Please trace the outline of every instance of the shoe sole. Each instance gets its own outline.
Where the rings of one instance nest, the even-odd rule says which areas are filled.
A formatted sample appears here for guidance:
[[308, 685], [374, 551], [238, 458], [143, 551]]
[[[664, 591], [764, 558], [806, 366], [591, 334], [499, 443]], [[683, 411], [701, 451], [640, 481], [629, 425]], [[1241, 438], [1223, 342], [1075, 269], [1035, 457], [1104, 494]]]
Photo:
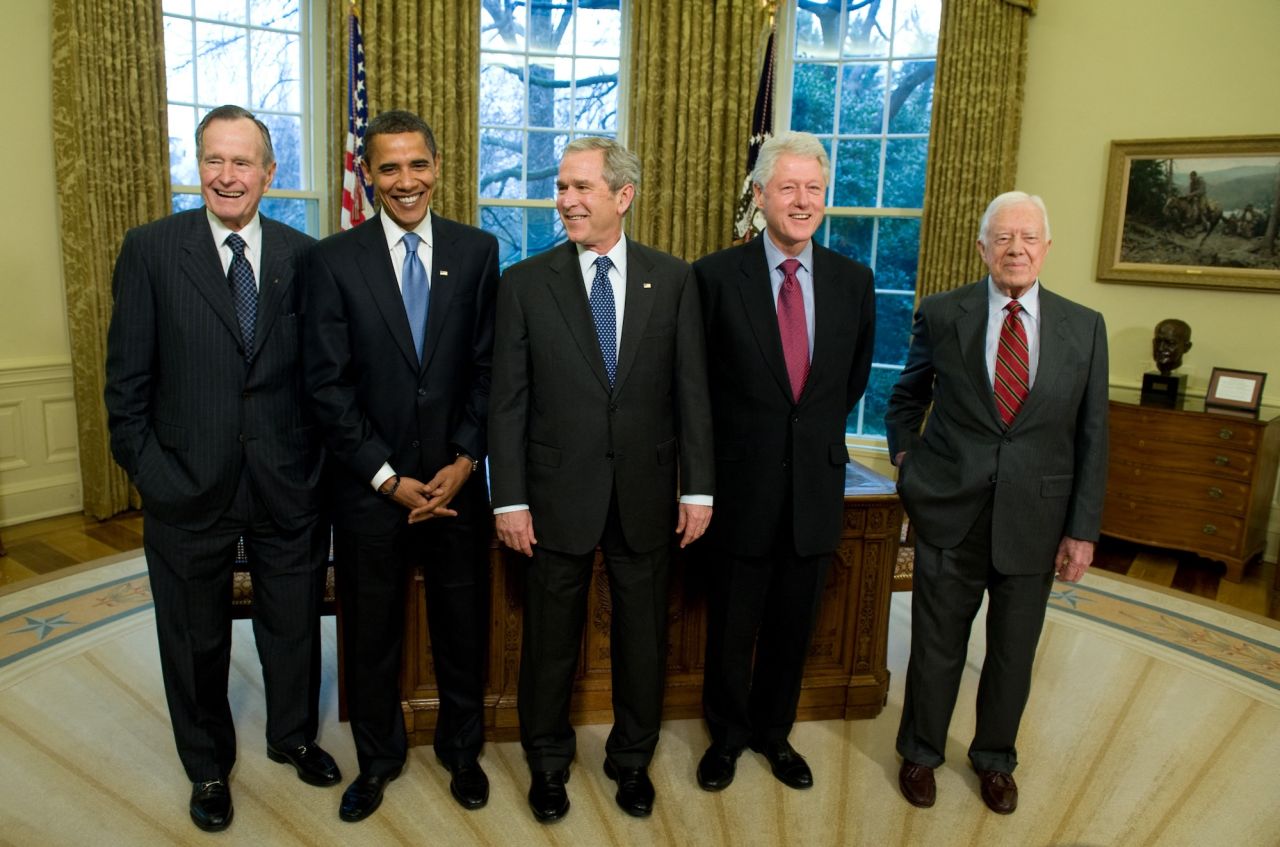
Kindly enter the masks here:
[[311, 775], [285, 755], [268, 748], [266, 752], [268, 759], [274, 762], [293, 766], [299, 779], [308, 784], [319, 787], [331, 787], [341, 783], [341, 773], [337, 774], [331, 781]]

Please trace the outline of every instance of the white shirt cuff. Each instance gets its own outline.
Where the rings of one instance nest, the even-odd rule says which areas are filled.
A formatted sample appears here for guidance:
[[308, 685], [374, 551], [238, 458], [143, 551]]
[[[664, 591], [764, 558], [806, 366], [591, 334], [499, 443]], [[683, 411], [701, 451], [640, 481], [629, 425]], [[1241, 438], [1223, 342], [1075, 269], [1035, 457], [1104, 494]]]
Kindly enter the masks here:
[[683, 504], [707, 506], [713, 506], [713, 495], [707, 495], [687, 494], [680, 497], [679, 502]]
[[389, 479], [397, 475], [389, 463], [384, 463], [372, 480], [372, 486], [377, 493], [383, 484]]
[[517, 504], [500, 507], [496, 507], [492, 510], [494, 515], [524, 510], [525, 511], [529, 510], [529, 506], [526, 504]]

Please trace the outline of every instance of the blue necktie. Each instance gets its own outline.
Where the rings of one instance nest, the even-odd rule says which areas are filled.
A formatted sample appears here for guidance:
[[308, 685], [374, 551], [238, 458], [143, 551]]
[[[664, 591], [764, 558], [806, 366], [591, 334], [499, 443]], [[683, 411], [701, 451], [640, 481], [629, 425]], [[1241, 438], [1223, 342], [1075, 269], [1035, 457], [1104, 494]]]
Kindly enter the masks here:
[[616, 347], [616, 315], [614, 298], [608, 272], [613, 263], [607, 256], [601, 256], [595, 260], [596, 272], [592, 283], [589, 300], [598, 339], [608, 379], [612, 388], [615, 380], [617, 362]]
[[252, 268], [245, 256], [246, 242], [238, 233], [231, 233], [225, 242], [233, 252], [233, 257], [228, 270], [228, 277], [231, 287], [235, 309], [242, 334], [244, 357], [247, 360], [251, 358], [254, 344], [257, 300], [257, 288]]
[[428, 312], [429, 290], [426, 271], [416, 252], [422, 237], [415, 233], [406, 233], [402, 240], [406, 249], [406, 253], [402, 267], [401, 287], [403, 300], [411, 329], [415, 348], [420, 363], [423, 353], [425, 332]]

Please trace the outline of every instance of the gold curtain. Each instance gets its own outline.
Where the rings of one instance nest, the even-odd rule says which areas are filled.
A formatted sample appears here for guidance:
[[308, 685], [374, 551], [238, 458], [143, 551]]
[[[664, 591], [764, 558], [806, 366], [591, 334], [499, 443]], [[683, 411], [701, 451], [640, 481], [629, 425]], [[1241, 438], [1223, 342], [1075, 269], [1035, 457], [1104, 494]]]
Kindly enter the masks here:
[[111, 276], [115, 258], [126, 229], [166, 215], [170, 211], [163, 35], [160, 0], [54, 0], [52, 11], [52, 98], [54, 152], [58, 184], [59, 223], [72, 361], [84, 509], [90, 515], [100, 519], [139, 504], [124, 473], [111, 458], [104, 398], [106, 334], [112, 309]]
[[[472, 225], [477, 222], [479, 59], [480, 0], [361, 0], [357, 5], [365, 51], [369, 117], [390, 109], [407, 109], [420, 115], [431, 126], [440, 151], [441, 173], [432, 202], [432, 208], [447, 217]], [[328, 33], [330, 126], [328, 161], [335, 163], [330, 184], [332, 204], [331, 230], [338, 230], [342, 176], [340, 166], [347, 130], [347, 87], [350, 4], [332, 1], [329, 5]]]
[[1029, 18], [1036, 0], [944, 0], [943, 6], [922, 227], [917, 297], [950, 289], [982, 277], [986, 270], [974, 247], [979, 219], [987, 203], [995, 196], [1014, 187], [1026, 61], [1026, 44]]
[[749, 134], [769, 15], [758, 0], [690, 0], [678, 4], [659, 0], [632, 0], [628, 147], [640, 155], [643, 179], [628, 224], [630, 237], [690, 260], [731, 244], [734, 208], [744, 178]]

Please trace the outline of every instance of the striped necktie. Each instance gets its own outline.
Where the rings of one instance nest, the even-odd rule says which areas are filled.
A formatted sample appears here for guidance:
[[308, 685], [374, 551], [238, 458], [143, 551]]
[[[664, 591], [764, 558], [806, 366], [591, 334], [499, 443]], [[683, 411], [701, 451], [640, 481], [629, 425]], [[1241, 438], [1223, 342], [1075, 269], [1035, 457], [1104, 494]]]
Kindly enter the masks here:
[[1023, 307], [1016, 301], [1011, 301], [1005, 308], [1007, 314], [1000, 331], [995, 365], [994, 390], [999, 414], [1006, 428], [1011, 425], [1029, 392], [1030, 385], [1028, 341], [1025, 328], [1018, 316]]

